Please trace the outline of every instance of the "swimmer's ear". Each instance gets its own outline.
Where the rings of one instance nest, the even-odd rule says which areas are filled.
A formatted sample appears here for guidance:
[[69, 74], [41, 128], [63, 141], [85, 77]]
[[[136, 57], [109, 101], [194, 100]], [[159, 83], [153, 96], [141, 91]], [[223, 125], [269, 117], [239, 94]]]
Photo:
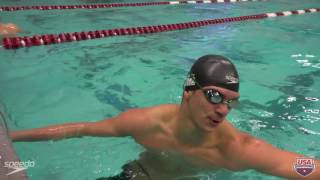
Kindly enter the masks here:
[[185, 90], [183, 94], [184, 95], [184, 99], [188, 101], [191, 96], [193, 91], [189, 91]]

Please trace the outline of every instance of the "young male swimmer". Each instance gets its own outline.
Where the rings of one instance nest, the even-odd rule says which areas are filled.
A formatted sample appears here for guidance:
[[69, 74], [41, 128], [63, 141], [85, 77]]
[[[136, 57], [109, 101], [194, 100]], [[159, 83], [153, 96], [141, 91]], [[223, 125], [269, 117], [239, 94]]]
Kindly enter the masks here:
[[7, 37], [15, 36], [15, 35], [21, 31], [19, 27], [12, 23], [2, 24], [0, 22], [0, 38]]
[[204, 170], [228, 169], [234, 171], [253, 169], [268, 174], [289, 179], [305, 179], [320, 180], [320, 160], [313, 160], [317, 167], [310, 175], [303, 177], [296, 172], [293, 167], [297, 159], [305, 156], [279, 149], [264, 141], [236, 129], [226, 118], [231, 109], [237, 104], [239, 96], [239, 77], [235, 67], [226, 57], [215, 55], [207, 55], [198, 59], [193, 65], [188, 75], [184, 88], [182, 101], [180, 105], [174, 104], [169, 104], [143, 108], [131, 109], [115, 117], [96, 122], [84, 122], [64, 124], [34, 129], [12, 132], [11, 136], [14, 141], [27, 141], [56, 140], [66, 138], [86, 136], [102, 136], [111, 137], [132, 136], [136, 142], [144, 146], [146, 150], [139, 159], [123, 166], [123, 172], [116, 176], [98, 179], [113, 180], [172, 180], [194, 175]]

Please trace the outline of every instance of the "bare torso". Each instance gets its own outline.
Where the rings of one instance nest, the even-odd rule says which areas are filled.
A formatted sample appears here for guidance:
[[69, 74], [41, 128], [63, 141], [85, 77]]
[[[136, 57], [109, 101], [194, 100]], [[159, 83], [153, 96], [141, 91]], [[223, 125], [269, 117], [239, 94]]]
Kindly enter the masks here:
[[[212, 171], [223, 168], [237, 170], [237, 168], [226, 158], [231, 150], [226, 150], [227, 146], [232, 149], [236, 148], [238, 139], [235, 136], [236, 131], [229, 122], [225, 121], [226, 124], [221, 124], [224, 128], [228, 128], [228, 135], [218, 140], [215, 140], [216, 137], [209, 137], [205, 144], [192, 145], [181, 142], [175, 135], [175, 125], [171, 122], [170, 117], [165, 117], [166, 119], [158, 118], [161, 120], [156, 123], [156, 127], [149, 133], [140, 136], [140, 135], [134, 137], [136, 141], [147, 149], [144, 153], [141, 154], [139, 161], [149, 174], [152, 180], [175, 179], [182, 177], [188, 177], [196, 175], [204, 171]], [[174, 105], [169, 105], [168, 111], [174, 111], [179, 107]], [[163, 113], [167, 115], [171, 113]], [[229, 130], [233, 130], [233, 132]]]

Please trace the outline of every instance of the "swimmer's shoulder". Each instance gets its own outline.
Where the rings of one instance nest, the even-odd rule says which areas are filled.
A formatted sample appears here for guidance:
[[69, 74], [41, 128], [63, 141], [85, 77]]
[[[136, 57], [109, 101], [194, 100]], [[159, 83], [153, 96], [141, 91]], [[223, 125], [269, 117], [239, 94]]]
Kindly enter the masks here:
[[160, 106], [156, 106], [141, 108], [137, 108], [131, 109], [125, 112], [126, 116], [130, 116], [134, 122], [133, 126], [140, 127], [135, 129], [139, 129], [140, 130], [133, 134], [137, 139], [141, 135], [145, 136], [147, 134], [153, 134], [158, 133], [163, 131], [172, 120], [174, 115], [175, 110], [180, 106], [176, 105], [158, 105]]
[[[234, 126], [231, 122], [227, 121], [224, 121], [222, 125], [223, 126], [222, 129], [225, 133], [223, 134], [223, 138], [221, 137], [224, 143], [222, 145], [224, 146], [222, 146], [224, 150], [231, 150], [230, 153], [231, 154], [235, 154], [235, 152], [234, 150], [240, 151], [245, 147], [253, 143], [256, 139], [248, 133], [241, 131], [235, 127]], [[228, 154], [229, 154], [228, 151], [224, 151]]]
[[128, 110], [127, 112], [138, 114], [145, 116], [150, 116], [154, 117], [170, 115], [176, 113], [178, 110], [180, 106], [177, 104], [163, 104], [161, 105], [153, 106], [140, 108], [136, 108]]
[[175, 104], [164, 104], [162, 105], [156, 106], [152, 108], [151, 112], [152, 112], [153, 117], [156, 117], [158, 122], [167, 123], [168, 123], [174, 120], [178, 113], [180, 106], [181, 105]]
[[158, 123], [158, 122], [170, 119], [175, 116], [178, 111], [180, 106], [175, 104], [162, 104], [164, 105], [153, 106], [140, 108], [136, 108], [130, 109], [125, 112], [124, 112], [120, 115], [124, 116], [135, 117], [136, 120], [138, 121], [142, 121], [145, 123], [149, 122]]
[[247, 169], [247, 167], [244, 162], [248, 156], [248, 149], [251, 149], [257, 141], [257, 139], [252, 136], [248, 133], [237, 130], [235, 130], [231, 136], [231, 138], [227, 138], [230, 140], [225, 141], [223, 145], [220, 150], [222, 155], [226, 161], [226, 166], [227, 164], [228, 169], [235, 171], [239, 171]]
[[233, 142], [235, 142], [237, 145], [242, 147], [243, 146], [247, 146], [255, 142], [256, 140], [257, 142], [257, 139], [251, 135], [245, 132], [239, 130], [235, 128], [233, 133], [233, 137], [235, 137]]
[[234, 138], [228, 143], [229, 147], [227, 149], [233, 150], [229, 152], [235, 156], [240, 156], [244, 154], [247, 150], [253, 147], [257, 147], [262, 144], [265, 143], [264, 141], [253, 136], [248, 133], [242, 131], [236, 130]]

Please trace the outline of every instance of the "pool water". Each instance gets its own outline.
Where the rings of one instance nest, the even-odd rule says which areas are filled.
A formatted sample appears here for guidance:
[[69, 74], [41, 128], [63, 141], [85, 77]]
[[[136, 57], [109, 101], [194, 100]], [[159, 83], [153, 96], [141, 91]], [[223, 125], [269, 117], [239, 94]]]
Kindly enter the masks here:
[[[147, 35], [108, 38], [46, 46], [8, 50], [0, 49], [0, 101], [6, 108], [10, 117], [8, 124], [10, 130], [26, 129], [61, 123], [84, 121], [96, 121], [111, 117], [129, 108], [150, 106], [166, 103], [180, 103], [183, 82], [190, 67], [196, 58], [206, 54], [220, 54], [232, 59], [239, 71], [241, 84], [241, 104], [239, 108], [232, 111], [228, 118], [237, 128], [269, 142], [278, 147], [310, 156], [320, 158], [320, 108], [320, 53], [319, 46], [320, 34], [319, 13], [307, 13], [309, 14], [208, 26], [201, 28]], [[128, 7], [109, 9], [1, 12], [1, 21], [17, 23], [24, 31], [19, 35], [24, 36], [55, 33], [87, 31], [94, 30], [176, 23], [208, 19], [256, 14], [270, 12], [320, 7], [320, 2], [316, 0], [299, 1], [282, 0], [278, 1], [254, 2], [227, 4], [206, 4], [136, 7]], [[22, 161], [34, 160], [36, 166], [27, 170], [30, 179], [66, 180], [73, 179], [93, 179], [104, 176], [114, 175], [120, 172], [123, 164], [138, 157], [144, 149], [130, 138], [103, 138], [86, 137], [59, 141], [23, 143], [15, 143], [14, 146]], [[250, 170], [242, 172], [230, 172], [224, 171], [205, 174], [198, 179], [279, 179]], [[5, 0], [0, 5], [25, 5], [74, 4], [95, 3], [92, 1], [52, 1], [31, 2]], [[101, 3], [105, 2], [114, 3], [126, 1], [94, 1]]]

